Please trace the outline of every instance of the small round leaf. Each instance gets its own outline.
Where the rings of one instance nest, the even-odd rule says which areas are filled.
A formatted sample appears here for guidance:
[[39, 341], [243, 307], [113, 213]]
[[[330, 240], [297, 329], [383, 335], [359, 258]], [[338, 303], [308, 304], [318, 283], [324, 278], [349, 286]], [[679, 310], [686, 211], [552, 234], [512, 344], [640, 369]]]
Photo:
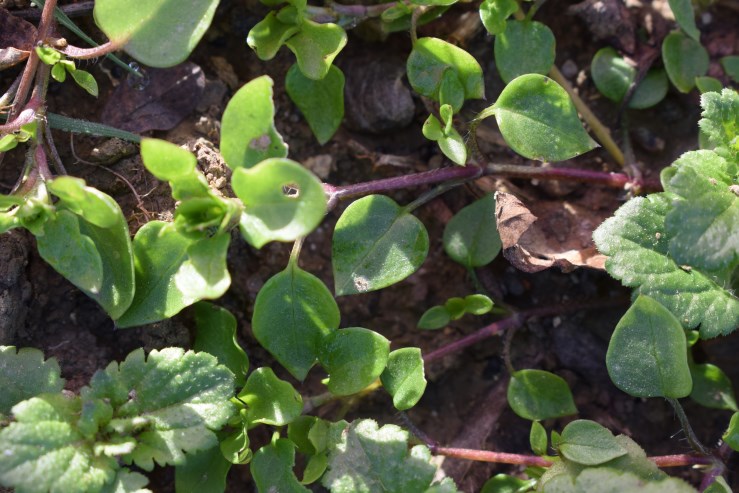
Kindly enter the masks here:
[[436, 330], [444, 327], [450, 322], [450, 315], [447, 309], [443, 306], [434, 306], [426, 311], [421, 317], [418, 323], [418, 328], [428, 330]]
[[610, 47], [605, 47], [596, 52], [591, 65], [591, 71], [594, 83], [600, 92], [608, 98], [616, 102], [620, 102], [626, 94], [636, 75], [636, 69], [620, 56], [616, 50]]
[[667, 93], [669, 84], [665, 70], [660, 68], [655, 69], [651, 69], [635, 89], [628, 104], [629, 108], [636, 109], [644, 109], [655, 105], [664, 99]]
[[588, 466], [593, 466], [601, 464], [625, 455], [629, 452], [619, 443], [610, 431], [595, 422], [587, 420], [576, 420], [567, 425], [562, 432], [561, 441], [558, 448], [564, 457], [571, 461]]
[[327, 385], [330, 392], [335, 395], [350, 395], [360, 391], [372, 383], [381, 375], [387, 364], [389, 352], [389, 341], [381, 335], [368, 329], [354, 327], [335, 331], [325, 338], [320, 357], [321, 364], [329, 374], [329, 379]]
[[706, 74], [709, 64], [709, 57], [705, 48], [697, 41], [676, 30], [669, 34], [664, 40], [662, 46], [662, 57], [669, 79], [680, 92], [687, 93], [695, 87], [695, 78]]
[[565, 380], [558, 376], [546, 371], [529, 369], [515, 372], [512, 376], [508, 386], [507, 395], [508, 403], [516, 414], [524, 419], [535, 420], [540, 420], [570, 415], [577, 413], [571, 392]]
[[517, 77], [526, 74], [539, 74], [543, 75], [549, 72], [555, 61], [555, 39], [551, 30], [544, 24], [534, 21], [527, 21], [509, 20], [504, 31], [496, 36], [494, 44], [495, 61], [498, 70], [504, 82], [509, 83]]
[[501, 249], [501, 241], [497, 229], [495, 217], [495, 202], [494, 195], [490, 193], [459, 211], [446, 225], [443, 236], [444, 250], [452, 259], [468, 268], [480, 267], [488, 264], [497, 256]]

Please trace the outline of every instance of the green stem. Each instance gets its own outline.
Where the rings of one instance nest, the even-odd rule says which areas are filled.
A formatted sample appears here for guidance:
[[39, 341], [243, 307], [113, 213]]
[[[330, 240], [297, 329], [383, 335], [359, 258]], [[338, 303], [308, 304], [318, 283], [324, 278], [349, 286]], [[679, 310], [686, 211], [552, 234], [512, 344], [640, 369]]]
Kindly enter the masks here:
[[683, 408], [677, 399], [673, 398], [665, 398], [672, 406], [679, 420], [688, 441], [692, 449], [699, 453], [707, 456], [711, 455], [710, 450], [702, 444], [695, 434], [691, 426]]
[[305, 237], [299, 237], [294, 243], [290, 254], [289, 263], [290, 266], [297, 266], [299, 257]]

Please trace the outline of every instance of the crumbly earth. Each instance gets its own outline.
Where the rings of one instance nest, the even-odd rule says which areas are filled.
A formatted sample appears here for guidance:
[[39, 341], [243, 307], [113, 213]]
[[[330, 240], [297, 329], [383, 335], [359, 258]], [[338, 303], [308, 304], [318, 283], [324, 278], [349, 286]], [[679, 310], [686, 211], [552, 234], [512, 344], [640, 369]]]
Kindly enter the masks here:
[[[187, 147], [198, 156], [199, 165], [212, 187], [229, 196], [229, 171], [217, 152], [220, 117], [229, 98], [242, 84], [264, 73], [275, 79], [276, 126], [290, 147], [290, 157], [305, 164], [329, 184], [348, 184], [450, 165], [420, 133], [429, 103], [411, 94], [402, 75], [411, 40], [405, 32], [380, 40], [369, 25], [350, 32], [348, 46], [337, 60], [347, 77], [347, 122], [326, 145], [318, 145], [301, 115], [284, 92], [284, 76], [294, 59], [285, 48], [270, 62], [259, 61], [244, 42], [247, 33], [267, 10], [256, 1], [222, 0], [212, 28], [190, 58], [204, 72], [205, 82], [193, 108], [173, 130], [148, 132]], [[191, 344], [191, 314], [186, 310], [171, 320], [140, 328], [117, 330], [98, 306], [46, 265], [37, 255], [33, 238], [22, 231], [0, 237], [0, 343], [36, 347], [59, 360], [69, 390], [79, 390], [96, 370], [138, 347], [153, 348]], [[623, 194], [586, 185], [569, 185], [487, 179], [449, 192], [417, 211], [429, 231], [430, 253], [422, 267], [407, 280], [378, 292], [339, 298], [343, 327], [364, 326], [380, 332], [392, 341], [392, 347], [418, 346], [426, 353], [496, 320], [493, 316], [466, 317], [437, 332], [416, 330], [418, 318], [429, 307], [476, 291], [467, 271], [444, 255], [441, 240], [444, 227], [452, 215], [486, 190], [504, 190], [524, 201], [572, 201], [587, 205], [592, 210], [615, 210], [626, 198]], [[626, 307], [617, 305], [610, 309], [584, 310], [533, 320], [514, 334], [511, 357], [515, 366], [551, 370], [568, 380], [582, 418], [597, 420], [615, 432], [631, 435], [651, 456], [689, 451], [677, 421], [666, 401], [632, 399], [611, 385], [603, 360], [611, 332]], [[515, 416], [505, 403], [507, 373], [501, 359], [502, 340], [493, 338], [432, 364], [427, 370], [429, 385], [421, 402], [406, 414], [415, 426], [442, 445], [528, 453], [529, 423]], [[55, 133], [56, 144], [69, 173], [117, 198], [134, 231], [149, 219], [170, 219], [175, 205], [168, 188], [145, 171], [134, 146], [115, 140]], [[598, 95], [588, 75], [589, 63], [596, 50], [610, 42], [627, 50], [636, 42], [628, 29], [608, 30], [614, 19], [598, 17], [597, 1], [581, 4], [575, 13], [567, 11], [571, 1], [549, 0], [536, 17], [553, 29], [558, 44], [556, 64], [621, 142], [619, 108]], [[482, 284], [498, 301], [519, 309], [628, 297], [628, 292], [602, 271], [582, 269], [567, 274], [555, 269], [530, 274], [517, 271], [502, 256], [476, 273]], [[696, 148], [697, 94], [682, 95], [672, 89], [666, 99], [651, 111], [629, 112], [636, 161], [644, 173], [653, 176], [687, 149]], [[257, 251], [234, 235], [228, 255], [233, 286], [219, 302], [238, 318], [238, 338], [249, 354], [252, 367], [275, 364], [250, 333], [250, 320], [256, 295], [263, 284], [286, 265], [291, 245], [272, 243]], [[488, 101], [493, 101], [503, 86], [493, 64], [492, 39], [482, 30], [473, 4], [459, 4], [438, 21], [422, 28], [421, 34], [449, 38], [477, 57], [484, 71]], [[49, 103], [50, 111], [96, 121], [120, 84], [128, 84], [126, 75], [108, 61], [87, 65], [101, 85], [97, 101], [72, 84], [51, 84]], [[703, 15], [704, 44], [711, 50], [713, 74], [719, 56], [738, 53], [737, 11], [718, 3]], [[299, 263], [332, 287], [331, 238], [334, 225], [346, 204], [341, 204], [307, 240]], [[321, 407], [316, 413], [328, 419], [371, 417], [382, 423], [403, 423], [386, 394], [379, 392], [363, 398]], [[441, 462], [444, 472], [454, 478], [462, 491], [475, 492], [494, 473], [521, 473], [514, 467], [448, 459]], [[700, 343], [699, 356], [722, 367], [735, 382], [739, 380], [736, 358], [739, 335]], [[715, 445], [731, 414], [684, 403], [701, 440]], [[505, 147], [494, 123], [486, 123], [479, 131], [480, 150], [493, 162], [529, 164]], [[663, 18], [665, 2], [628, 1], [633, 23], [648, 17], [654, 29], [670, 21]], [[23, 154], [14, 150], [0, 166], [0, 193], [9, 190], [21, 169]], [[618, 171], [604, 150], [597, 150], [571, 161], [566, 166]], [[247, 467], [233, 467], [227, 491], [253, 490]], [[150, 475], [155, 492], [174, 492], [172, 469], [158, 469]], [[324, 392], [320, 371], [313, 371], [304, 383], [292, 382], [305, 397]], [[467, 104], [458, 123], [463, 124], [487, 104], [478, 101]], [[401, 204], [411, 201], [423, 190], [406, 190], [390, 194]], [[268, 431], [256, 429], [251, 441], [255, 448], [269, 440]], [[0, 73], [1, 88], [7, 87], [18, 69]], [[78, 20], [88, 32], [97, 33], [90, 17]], [[568, 420], [546, 421], [547, 429], [561, 429]], [[730, 481], [739, 486], [736, 461], [731, 463]], [[690, 471], [671, 471], [695, 481]], [[279, 376], [290, 379], [284, 370], [275, 365]]]

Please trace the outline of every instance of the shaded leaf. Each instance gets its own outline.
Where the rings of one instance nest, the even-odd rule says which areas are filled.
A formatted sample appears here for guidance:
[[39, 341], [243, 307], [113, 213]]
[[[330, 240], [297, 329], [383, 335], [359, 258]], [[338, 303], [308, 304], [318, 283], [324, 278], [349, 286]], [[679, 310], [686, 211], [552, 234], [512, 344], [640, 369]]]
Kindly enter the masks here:
[[608, 98], [616, 102], [620, 102], [625, 96], [630, 86], [634, 82], [636, 75], [636, 69], [618, 54], [616, 50], [610, 47], [604, 47], [597, 51], [591, 63], [591, 72], [595, 85], [602, 94]]
[[495, 37], [494, 48], [496, 66], [501, 77], [505, 83], [509, 83], [517, 77], [526, 74], [547, 74], [553, 65], [555, 56], [555, 38], [550, 28], [540, 22], [530, 21], [509, 20], [506, 24], [506, 29]]
[[479, 10], [481, 20], [485, 28], [490, 34], [497, 35], [505, 31], [507, 25], [506, 20], [508, 17], [518, 10], [518, 4], [513, 0], [484, 0], [480, 5]]
[[259, 492], [302, 493], [308, 493], [311, 491], [300, 484], [293, 471], [293, 467], [295, 463], [295, 445], [288, 439], [279, 439], [261, 448], [254, 455], [250, 469]]
[[152, 493], [151, 490], [144, 488], [148, 483], [148, 478], [145, 476], [137, 472], [133, 472], [126, 468], [123, 468], [119, 470], [113, 483], [106, 486], [102, 491], [102, 493]]
[[658, 68], [656, 69], [651, 69], [635, 89], [628, 103], [628, 107], [634, 109], [644, 109], [655, 105], [664, 99], [667, 93], [669, 84], [667, 75], [664, 69]]
[[732, 382], [722, 370], [716, 366], [711, 364], [690, 364], [690, 370], [693, 386], [690, 396], [693, 400], [704, 406], [711, 408], [724, 409], [739, 411], [735, 397]]
[[417, 218], [407, 212], [391, 199], [381, 195], [371, 195], [355, 201], [344, 212], [336, 224], [332, 244], [332, 251], [335, 291], [337, 295], [357, 294], [375, 290], [391, 285], [404, 279], [417, 270], [426, 258], [428, 250], [428, 235], [424, 226]]
[[219, 447], [215, 446], [208, 449], [199, 451], [188, 455], [184, 464], [176, 465], [175, 470], [175, 488], [178, 493], [196, 493], [225, 491], [227, 474], [232, 464], [225, 459]]
[[739, 56], [732, 55], [728, 56], [722, 57], [720, 61], [725, 73], [735, 82], [739, 82]]
[[455, 261], [469, 268], [479, 267], [489, 264], [497, 255], [502, 247], [495, 221], [495, 199], [493, 194], [488, 194], [461, 210], [446, 224], [443, 236], [444, 251]]
[[529, 440], [532, 451], [537, 455], [546, 455], [548, 442], [546, 430], [539, 421], [532, 421]]
[[320, 363], [329, 375], [329, 379], [327, 385], [330, 392], [335, 395], [350, 395], [358, 392], [374, 382], [381, 375], [387, 364], [389, 352], [389, 341], [381, 335], [373, 331], [357, 327], [351, 327], [332, 332], [324, 339], [319, 356]]
[[393, 404], [396, 409], [403, 411], [411, 408], [420, 400], [426, 387], [426, 383], [423, 360], [420, 349], [410, 347], [396, 350], [389, 354], [387, 365], [380, 377], [383, 386], [393, 398]]
[[680, 28], [691, 38], [697, 42], [700, 42], [700, 33], [697, 28], [695, 20], [695, 16], [691, 0], [668, 0], [669, 5]]
[[340, 69], [332, 65], [324, 78], [316, 81], [306, 77], [301, 73], [297, 65], [293, 65], [286, 75], [285, 86], [286, 91], [306, 119], [313, 133], [320, 144], [325, 144], [333, 135], [341, 124], [344, 113], [344, 76]]
[[508, 403], [516, 414], [524, 419], [535, 420], [540, 420], [570, 415], [577, 412], [569, 386], [564, 379], [549, 372], [538, 370], [528, 369], [515, 372], [511, 377], [507, 391]]
[[451, 318], [448, 310], [443, 306], [434, 306], [426, 311], [421, 317], [418, 323], [418, 328], [428, 330], [436, 330], [445, 327], [450, 322]]
[[562, 455], [571, 461], [590, 466], [598, 465], [627, 454], [627, 450], [622, 447], [610, 431], [595, 422], [587, 420], [577, 420], [568, 424], [561, 433], [561, 441], [558, 448]]
[[695, 85], [695, 78], [706, 74], [709, 64], [709, 56], [704, 47], [697, 41], [680, 32], [671, 32], [664, 40], [662, 46], [662, 57], [669, 79], [678, 90], [685, 93], [689, 92]]
[[249, 367], [249, 360], [246, 354], [236, 339], [236, 331], [237, 325], [235, 317], [227, 310], [207, 302], [199, 302], [194, 306], [196, 332], [192, 347], [196, 351], [204, 351], [215, 356], [221, 364], [227, 367], [235, 376], [235, 384], [240, 387], [244, 385]]
[[250, 424], [257, 423], [275, 426], [283, 426], [288, 424], [301, 414], [303, 407], [302, 398], [289, 382], [279, 379], [270, 367], [263, 367], [255, 370], [250, 374], [245, 386], [238, 394], [238, 398], [247, 405], [247, 418]]
[[722, 440], [734, 450], [739, 452], [739, 412], [735, 412], [731, 417], [729, 425], [727, 429], [722, 436]]
[[700, 77], [696, 77], [695, 84], [701, 94], [708, 92], [721, 92], [723, 87], [722, 83], [717, 79], [713, 77], [705, 76]]
[[483, 486], [480, 493], [518, 493], [522, 491], [526, 491], [532, 486], [531, 481], [533, 480], [525, 480], [512, 476], [504, 474], [497, 474], [488, 480]]
[[22, 348], [18, 350], [13, 346], [0, 346], [0, 381], [4, 382], [3, 391], [0, 395], [0, 418], [10, 413], [11, 408], [22, 401], [44, 393], [53, 393], [61, 391], [65, 381], [61, 377], [61, 371], [55, 358], [45, 360], [44, 355], [40, 350], [32, 348]]

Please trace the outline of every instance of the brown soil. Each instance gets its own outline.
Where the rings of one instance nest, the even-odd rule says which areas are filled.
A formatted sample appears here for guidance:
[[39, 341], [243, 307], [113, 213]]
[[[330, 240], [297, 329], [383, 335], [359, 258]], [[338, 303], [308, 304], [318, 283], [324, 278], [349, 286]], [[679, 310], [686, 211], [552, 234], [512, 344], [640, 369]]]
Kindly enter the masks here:
[[[401, 69], [411, 45], [406, 33], [392, 35], [383, 42], [373, 41], [370, 28], [350, 32], [348, 46], [336, 61], [345, 71], [353, 107], [347, 107], [348, 123], [324, 146], [318, 145], [300, 114], [284, 92], [284, 75], [294, 58], [285, 48], [270, 62], [259, 61], [244, 42], [247, 32], [267, 10], [255, 1], [222, 0], [212, 28], [190, 59], [205, 72], [205, 91], [184, 120], [172, 130], [151, 132], [154, 136], [185, 144], [198, 153], [200, 164], [212, 184], [228, 195], [227, 172], [217, 154], [219, 120], [226, 103], [237, 88], [256, 76], [267, 74], [274, 78], [277, 128], [290, 146], [290, 158], [305, 163], [331, 184], [348, 184], [446, 165], [434, 144], [423, 139], [420, 128], [428, 112], [423, 101], [414, 96], [412, 106], [403, 110], [407, 96], [390, 75]], [[167, 321], [141, 328], [116, 330], [104, 311], [39, 259], [32, 235], [17, 231], [0, 237], [0, 343], [36, 347], [59, 361], [69, 390], [79, 390], [97, 369], [141, 346], [148, 349], [191, 344], [189, 311]], [[566, 200], [591, 203], [592, 208], [614, 210], [626, 198], [621, 193], [591, 187], [487, 180], [448, 193], [417, 211], [430, 236], [430, 255], [419, 271], [405, 281], [378, 292], [339, 298], [343, 327], [364, 326], [380, 332], [392, 341], [393, 347], [418, 346], [426, 353], [496, 320], [493, 316], [465, 317], [443, 331], [429, 332], [415, 329], [419, 316], [430, 306], [476, 291], [466, 271], [443, 254], [441, 239], [445, 223], [479, 193], [493, 188], [512, 192], [525, 202]], [[533, 320], [515, 334], [511, 354], [515, 366], [551, 370], [564, 377], [572, 388], [581, 418], [596, 420], [615, 432], [630, 435], [652, 456], [688, 452], [676, 418], [666, 401], [632, 399], [612, 386], [605, 369], [604, 357], [611, 331], [626, 307], [621, 306]], [[515, 416], [505, 403], [507, 373], [501, 359], [502, 340], [490, 339], [431, 365], [427, 370], [429, 385], [421, 402], [407, 414], [413, 424], [442, 445], [528, 453], [529, 422]], [[167, 186], [146, 173], [134, 149], [94, 137], [74, 136], [76, 155], [97, 165], [75, 162], [66, 133], [54, 134], [67, 171], [118, 199], [134, 231], [149, 218], [170, 218], [174, 205]], [[485, 287], [497, 299], [514, 308], [562, 305], [588, 300], [628, 297], [628, 292], [603, 272], [582, 268], [566, 274], [554, 269], [532, 274], [517, 271], [502, 256], [476, 273]], [[696, 124], [699, 114], [696, 94], [682, 95], [673, 90], [654, 110], [629, 113], [637, 162], [647, 174], [654, 175], [685, 150], [696, 147]], [[253, 368], [274, 363], [251, 335], [250, 320], [259, 287], [286, 265], [290, 245], [272, 243], [258, 251], [245, 244], [235, 232], [228, 258], [233, 286], [219, 302], [238, 318], [240, 343], [247, 349]], [[580, 16], [566, 14], [570, 1], [549, 0], [536, 17], [553, 29], [557, 40], [557, 62], [595, 112], [618, 134], [619, 108], [598, 96], [587, 74], [592, 54], [609, 41], [596, 39]], [[503, 86], [493, 65], [492, 39], [481, 30], [472, 4], [460, 4], [421, 32], [453, 39], [479, 59], [485, 73], [487, 99], [492, 102]], [[108, 61], [88, 66], [100, 84], [100, 97], [97, 101], [72, 84], [52, 84], [49, 111], [97, 121], [118, 84], [127, 84], [126, 76]], [[340, 205], [306, 241], [300, 265], [332, 287], [330, 250], [333, 226], [346, 204]], [[371, 417], [382, 423], [403, 423], [385, 392], [379, 392], [359, 400], [321, 407], [317, 414], [328, 419]], [[515, 467], [446, 459], [442, 467], [466, 493], [478, 491], [486, 479], [499, 472], [520, 473]], [[712, 19], [702, 42], [715, 54], [733, 42], [736, 55], [736, 12], [718, 5], [709, 10]], [[731, 414], [684, 403], [699, 436], [707, 444], [716, 444]], [[699, 354], [723, 368], [734, 381], [739, 381], [735, 357], [739, 335], [701, 343]], [[494, 162], [526, 163], [503, 145], [493, 122], [481, 129], [480, 149]], [[7, 156], [0, 169], [0, 193], [10, 189], [24, 160], [18, 149]], [[605, 151], [597, 150], [566, 164], [584, 168], [617, 171]], [[247, 467], [231, 468], [228, 491], [253, 490]], [[160, 470], [150, 475], [154, 492], [174, 491], [172, 469]], [[304, 396], [323, 393], [320, 371], [314, 370], [304, 384], [293, 382]], [[408, 190], [390, 194], [400, 203], [408, 203], [423, 190]], [[256, 448], [270, 438], [267, 430], [256, 430], [251, 442]], [[467, 120], [487, 103], [471, 102], [461, 116]], [[0, 73], [1, 87], [5, 88], [18, 72], [16, 68]], [[78, 20], [87, 32], [96, 32], [90, 17]], [[386, 107], [398, 109], [389, 123], [381, 118]], [[561, 429], [568, 420], [545, 422], [547, 429]], [[141, 199], [109, 169], [125, 177]], [[377, 85], [367, 84], [366, 77], [378, 77]], [[292, 380], [276, 364], [277, 375]], [[673, 471], [695, 481], [689, 471]], [[729, 479], [736, 485], [739, 478], [733, 471]], [[646, 7], [665, 10], [657, 2]]]

